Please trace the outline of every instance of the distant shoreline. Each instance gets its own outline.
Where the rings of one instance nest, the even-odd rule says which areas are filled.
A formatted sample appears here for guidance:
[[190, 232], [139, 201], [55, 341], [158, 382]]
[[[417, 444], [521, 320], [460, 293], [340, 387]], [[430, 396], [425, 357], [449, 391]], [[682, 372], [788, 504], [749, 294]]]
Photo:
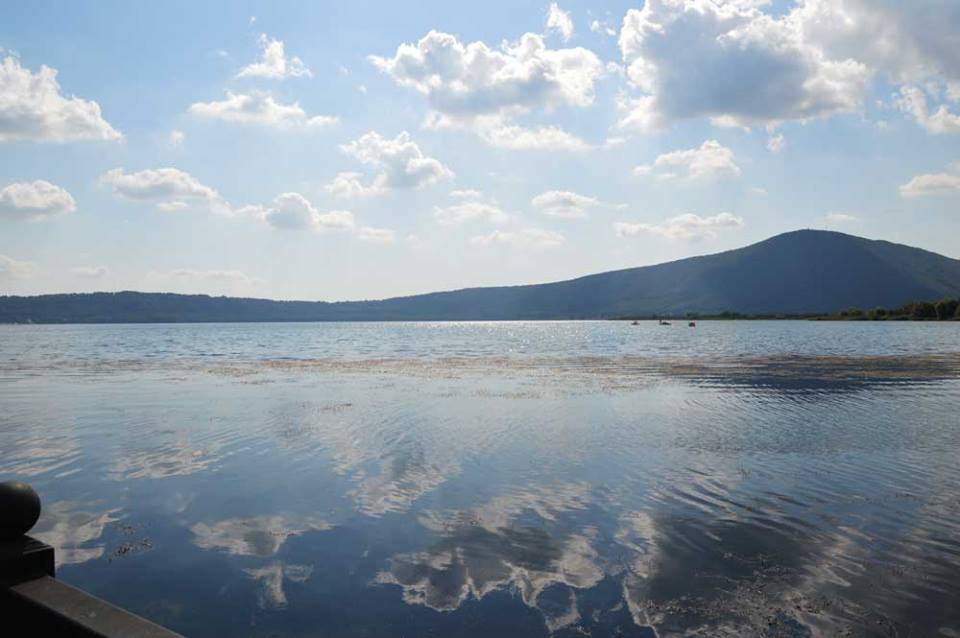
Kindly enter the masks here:
[[633, 321], [650, 322], [661, 320], [679, 323], [685, 322], [716, 321], [804, 321], [827, 322], [901, 322], [960, 323], [958, 318], [945, 319], [927, 318], [895, 317], [870, 319], [866, 317], [848, 317], [836, 315], [794, 315], [780, 316], [758, 315], [726, 316], [707, 315], [689, 316], [662, 315], [658, 317], [642, 316], [606, 317], [492, 319], [483, 318], [473, 319], [376, 319], [372, 320], [338, 319], [245, 320], [240, 319], [192, 320], [151, 320], [135, 321], [123, 320], [111, 321], [107, 320], [87, 321], [32, 321], [0, 322], [0, 326], [135, 325], [275, 324], [392, 323], [500, 323], [523, 322], [587, 322], [592, 321], [615, 322], [629, 322]]

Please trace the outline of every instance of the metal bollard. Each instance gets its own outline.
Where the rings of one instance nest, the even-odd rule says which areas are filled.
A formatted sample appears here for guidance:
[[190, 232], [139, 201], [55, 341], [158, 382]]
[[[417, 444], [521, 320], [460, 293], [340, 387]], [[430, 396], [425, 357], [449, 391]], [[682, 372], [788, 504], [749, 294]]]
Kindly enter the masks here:
[[41, 503], [38, 494], [27, 484], [15, 481], [0, 482], [0, 585], [9, 586], [43, 576], [55, 576], [54, 548], [26, 535], [38, 520], [41, 512]]

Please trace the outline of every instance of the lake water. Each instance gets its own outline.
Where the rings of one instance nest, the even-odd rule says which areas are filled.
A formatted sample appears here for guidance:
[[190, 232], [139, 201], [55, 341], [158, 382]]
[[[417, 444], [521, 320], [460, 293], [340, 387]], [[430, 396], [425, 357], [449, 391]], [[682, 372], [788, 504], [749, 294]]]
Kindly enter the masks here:
[[619, 322], [0, 326], [0, 479], [28, 480], [41, 494], [45, 510], [34, 534], [57, 547], [58, 577], [189, 636], [960, 636], [960, 323], [703, 322], [695, 329]]

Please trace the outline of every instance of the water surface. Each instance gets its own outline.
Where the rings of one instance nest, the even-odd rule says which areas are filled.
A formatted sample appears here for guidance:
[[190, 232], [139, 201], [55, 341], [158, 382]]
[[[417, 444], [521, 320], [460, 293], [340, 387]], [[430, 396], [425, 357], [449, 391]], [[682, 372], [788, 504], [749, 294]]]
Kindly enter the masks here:
[[575, 636], [834, 636], [960, 636], [960, 323], [701, 322], [696, 329], [615, 322], [505, 323], [120, 325], [116, 326], [0, 326], [0, 477], [30, 481], [41, 493], [45, 510], [36, 535], [57, 547], [58, 577], [190, 636]]

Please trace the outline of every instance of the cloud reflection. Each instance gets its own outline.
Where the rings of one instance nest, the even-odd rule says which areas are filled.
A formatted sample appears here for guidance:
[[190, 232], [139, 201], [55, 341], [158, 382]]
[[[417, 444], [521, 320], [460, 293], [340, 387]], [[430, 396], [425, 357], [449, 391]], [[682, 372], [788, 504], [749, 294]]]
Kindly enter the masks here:
[[194, 544], [203, 549], [221, 550], [236, 555], [264, 557], [274, 555], [289, 538], [310, 531], [321, 531], [331, 529], [331, 524], [317, 517], [301, 518], [285, 515], [238, 518], [228, 519], [210, 524], [202, 522], [194, 524], [191, 528]]
[[70, 438], [62, 434], [53, 436], [28, 436], [13, 441], [4, 453], [4, 458], [0, 463], [0, 469], [5, 474], [24, 477], [32, 477], [56, 471], [73, 464], [80, 455], [75, 442]]
[[[427, 551], [400, 554], [393, 557], [390, 570], [377, 574], [376, 583], [400, 585], [406, 603], [426, 606], [438, 611], [453, 611], [469, 598], [481, 599], [491, 592], [507, 588], [515, 590], [526, 605], [540, 609], [553, 630], [579, 621], [573, 590], [594, 587], [604, 576], [593, 541], [596, 529], [586, 526], [574, 532], [563, 532], [557, 524], [562, 514], [586, 508], [589, 495], [586, 485], [574, 484], [500, 496], [473, 510], [425, 513], [421, 520], [423, 525], [440, 535], [440, 540]], [[549, 600], [542, 594], [554, 585], [561, 585], [568, 590], [560, 595], [561, 605], [556, 605], [556, 595]]]
[[116, 459], [112, 472], [114, 480], [123, 481], [131, 479], [157, 479], [188, 475], [205, 471], [220, 459], [216, 446], [199, 447], [192, 445], [187, 439], [181, 439], [162, 446], [125, 452]]
[[281, 609], [286, 607], [288, 603], [283, 584], [285, 579], [292, 582], [301, 583], [309, 579], [313, 571], [313, 567], [306, 565], [283, 564], [279, 562], [274, 562], [264, 567], [244, 570], [246, 574], [252, 578], [261, 582], [261, 586], [258, 596], [259, 606], [264, 609]]
[[43, 508], [42, 516], [30, 534], [55, 548], [55, 561], [57, 566], [82, 563], [99, 558], [105, 553], [104, 544], [91, 545], [100, 539], [107, 525], [119, 519], [113, 516], [120, 510], [116, 508], [100, 513], [94, 513], [80, 509], [80, 504], [68, 501], [59, 501]]

